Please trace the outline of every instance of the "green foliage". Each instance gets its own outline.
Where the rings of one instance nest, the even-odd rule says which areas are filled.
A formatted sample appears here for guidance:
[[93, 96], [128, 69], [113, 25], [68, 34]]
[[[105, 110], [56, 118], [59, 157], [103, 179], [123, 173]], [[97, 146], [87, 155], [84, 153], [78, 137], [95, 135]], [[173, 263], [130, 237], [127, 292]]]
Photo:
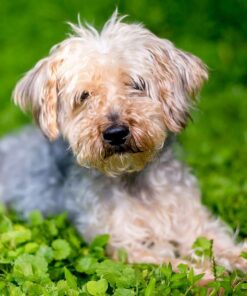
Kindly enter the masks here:
[[89, 295], [98, 296], [102, 296], [106, 295], [106, 292], [108, 288], [108, 283], [105, 279], [101, 279], [97, 281], [89, 281], [86, 285], [87, 293], [88, 291]]
[[198, 237], [196, 241], [194, 243], [192, 247], [195, 251], [195, 254], [199, 256], [205, 256], [210, 258], [211, 256], [212, 242], [206, 238], [204, 237]]
[[47, 265], [48, 265], [46, 260], [42, 257], [37, 255], [38, 256], [26, 254], [23, 253], [15, 259], [12, 275], [13, 280], [15, 281], [20, 285], [24, 284], [27, 280], [28, 281], [39, 283], [42, 283], [47, 281], [48, 276], [47, 272], [48, 268]]
[[70, 251], [70, 246], [67, 242], [67, 241], [62, 239], [58, 239], [52, 242], [52, 247], [54, 251], [53, 252], [53, 257], [57, 260], [61, 260], [65, 259], [69, 256], [71, 249]]
[[[110, 260], [106, 257], [105, 250], [109, 235], [102, 235], [95, 238], [91, 245], [87, 245], [65, 218], [64, 214], [52, 218], [44, 219], [40, 213], [36, 211], [31, 213], [28, 221], [22, 221], [12, 213], [0, 213], [0, 287], [1, 295], [28, 295], [45, 295], [58, 296], [66, 295], [103, 296], [107, 295], [124, 296], [132, 296], [136, 295], [145, 296], [174, 295], [205, 295], [210, 291], [211, 295], [217, 295], [221, 289], [225, 289], [226, 295], [246, 295], [247, 281], [246, 276], [240, 272], [235, 272], [229, 275], [219, 266], [215, 266], [217, 272], [216, 276], [217, 280], [201, 286], [204, 274], [197, 274], [185, 264], [180, 264], [176, 274], [172, 269], [171, 264], [158, 266], [150, 264], [128, 264], [123, 262]], [[205, 255], [211, 249], [212, 243], [201, 236], [194, 244], [194, 250], [201, 250], [201, 255]], [[55, 235], [46, 231], [49, 224], [56, 225], [58, 231]], [[20, 229], [20, 234], [12, 236], [13, 229]], [[7, 241], [5, 237], [12, 237]], [[213, 254], [209, 254], [212, 259]]]

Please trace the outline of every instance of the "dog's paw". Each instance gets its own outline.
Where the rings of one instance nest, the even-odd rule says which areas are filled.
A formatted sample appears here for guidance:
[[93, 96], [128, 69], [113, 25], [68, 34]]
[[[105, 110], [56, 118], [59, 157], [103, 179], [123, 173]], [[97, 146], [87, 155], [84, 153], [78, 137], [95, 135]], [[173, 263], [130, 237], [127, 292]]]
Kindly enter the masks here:
[[216, 257], [216, 262], [221, 265], [225, 267], [227, 270], [231, 271], [235, 269], [241, 270], [243, 272], [247, 273], [247, 259], [241, 256], [242, 253], [247, 253], [246, 244], [245, 242], [243, 245], [244, 246], [234, 248], [233, 250], [226, 252], [222, 252], [222, 254], [218, 254], [217, 259]]

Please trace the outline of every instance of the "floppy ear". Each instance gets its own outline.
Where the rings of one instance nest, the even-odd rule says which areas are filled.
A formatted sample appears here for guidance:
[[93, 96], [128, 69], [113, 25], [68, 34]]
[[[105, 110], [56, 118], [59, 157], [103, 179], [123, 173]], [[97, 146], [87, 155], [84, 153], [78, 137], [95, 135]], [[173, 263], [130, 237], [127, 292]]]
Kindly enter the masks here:
[[154, 79], [154, 83], [157, 87], [156, 94], [161, 101], [164, 109], [166, 125], [171, 132], [178, 132], [185, 127], [189, 114], [189, 110], [195, 98], [202, 86], [204, 81], [208, 78], [207, 68], [200, 59], [193, 55], [175, 48], [173, 44], [167, 40], [163, 40], [156, 38], [149, 50], [151, 54], [154, 65], [154, 70], [153, 75]]
[[35, 67], [28, 72], [26, 74], [17, 84], [13, 93], [14, 102], [20, 106], [22, 110], [26, 111], [31, 109], [34, 117], [36, 121], [39, 125], [41, 129], [48, 138], [52, 140], [56, 139], [58, 137], [59, 133], [57, 122], [57, 74], [57, 68], [59, 63], [54, 61], [52, 57], [47, 58], [43, 59], [35, 65]]

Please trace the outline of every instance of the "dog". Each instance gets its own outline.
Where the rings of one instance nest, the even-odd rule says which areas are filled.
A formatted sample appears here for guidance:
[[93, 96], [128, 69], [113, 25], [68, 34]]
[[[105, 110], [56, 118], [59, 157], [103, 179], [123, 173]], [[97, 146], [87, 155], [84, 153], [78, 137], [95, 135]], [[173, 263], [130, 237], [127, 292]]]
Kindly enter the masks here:
[[236, 244], [231, 230], [221, 221], [213, 216], [201, 203], [197, 181], [188, 168], [175, 158], [173, 150], [176, 135], [186, 126], [190, 111], [203, 84], [208, 78], [207, 68], [200, 59], [191, 54], [177, 48], [168, 40], [158, 38], [141, 24], [128, 24], [115, 12], [100, 32], [90, 25], [70, 24], [73, 32], [68, 38], [52, 48], [48, 56], [37, 63], [18, 83], [13, 93], [14, 102], [24, 111], [31, 110], [39, 128], [28, 127], [18, 133], [7, 136], [0, 141], [0, 198], [25, 216], [33, 209], [39, 209], [46, 215], [57, 213], [66, 210], [80, 233], [89, 243], [97, 234], [110, 233], [110, 240], [107, 252], [113, 258], [117, 258], [118, 250], [124, 248], [128, 253], [128, 262], [171, 263], [175, 267], [186, 258], [192, 258], [190, 262], [199, 270], [210, 270], [206, 259], [198, 264], [193, 263], [196, 255], [192, 249], [193, 242], [201, 235], [213, 241], [213, 250], [216, 262], [231, 270], [235, 268], [247, 272], [247, 263], [240, 255], [241, 251], [247, 250], [247, 243]]

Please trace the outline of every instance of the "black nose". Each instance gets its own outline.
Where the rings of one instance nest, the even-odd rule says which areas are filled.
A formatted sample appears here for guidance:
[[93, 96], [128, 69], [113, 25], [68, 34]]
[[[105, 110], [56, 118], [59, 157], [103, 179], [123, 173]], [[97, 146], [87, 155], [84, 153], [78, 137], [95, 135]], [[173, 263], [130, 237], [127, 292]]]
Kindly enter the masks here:
[[124, 144], [129, 134], [129, 128], [125, 126], [121, 125], [115, 125], [117, 126], [112, 126], [106, 129], [103, 133], [103, 137], [106, 142], [111, 145], [116, 146], [123, 144]]

